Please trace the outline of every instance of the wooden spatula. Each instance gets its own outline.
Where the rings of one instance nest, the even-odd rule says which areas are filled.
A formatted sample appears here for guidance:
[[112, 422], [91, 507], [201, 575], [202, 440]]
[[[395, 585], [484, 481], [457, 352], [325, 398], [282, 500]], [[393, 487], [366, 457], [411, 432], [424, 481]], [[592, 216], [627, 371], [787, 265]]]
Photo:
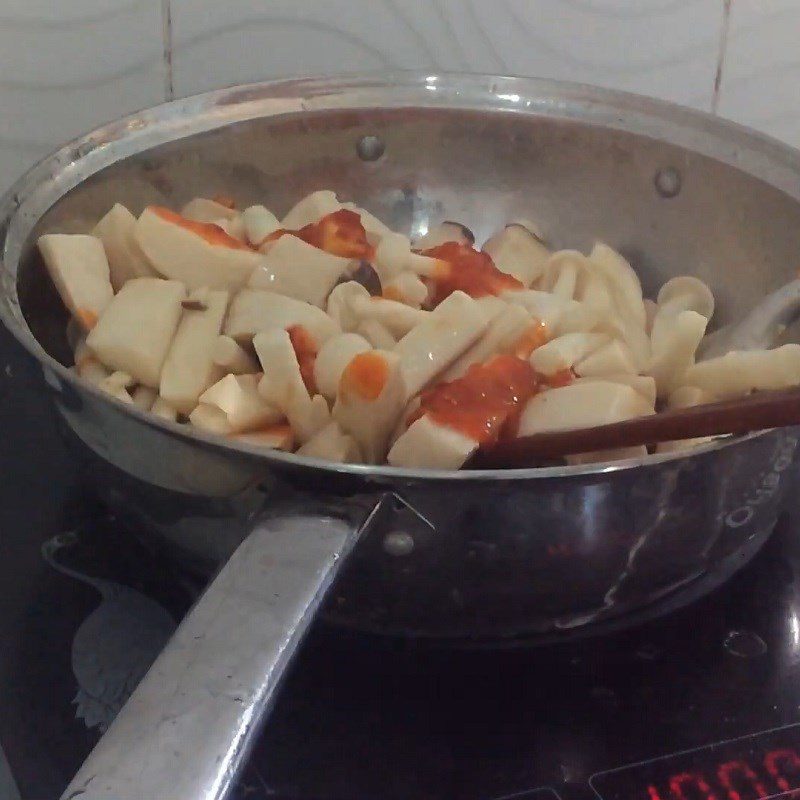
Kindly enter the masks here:
[[598, 427], [536, 434], [486, 445], [480, 448], [469, 467], [492, 468], [508, 468], [531, 467], [565, 455], [725, 434], [742, 434], [759, 430], [800, 424], [800, 386], [789, 390], [755, 393], [743, 398], [672, 410], [645, 417], [640, 417]]

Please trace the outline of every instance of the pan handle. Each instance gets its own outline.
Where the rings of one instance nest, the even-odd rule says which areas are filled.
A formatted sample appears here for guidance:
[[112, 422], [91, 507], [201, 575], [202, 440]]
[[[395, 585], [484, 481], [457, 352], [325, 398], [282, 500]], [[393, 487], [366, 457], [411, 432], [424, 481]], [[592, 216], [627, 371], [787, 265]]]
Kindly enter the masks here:
[[61, 800], [142, 800], [147, 797], [174, 800], [223, 800], [228, 794], [275, 697], [280, 680], [337, 573], [365, 526], [324, 514], [276, 517], [262, 521], [239, 547], [195, 605], [65, 791]]

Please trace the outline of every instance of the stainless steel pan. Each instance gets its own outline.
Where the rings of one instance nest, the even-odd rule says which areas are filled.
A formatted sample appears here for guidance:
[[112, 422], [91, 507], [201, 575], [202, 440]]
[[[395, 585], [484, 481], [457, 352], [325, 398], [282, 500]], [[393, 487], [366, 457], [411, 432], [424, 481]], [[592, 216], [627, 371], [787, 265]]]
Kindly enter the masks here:
[[291, 655], [338, 571], [343, 571], [324, 612], [341, 622], [373, 631], [465, 639], [579, 631], [606, 622], [627, 622], [666, 601], [682, 602], [729, 576], [754, 553], [772, 529], [798, 439], [791, 429], [714, 443], [692, 452], [603, 465], [496, 472], [436, 473], [323, 463], [227, 442], [149, 417], [82, 384], [65, 368], [64, 315], [32, 246], [43, 230], [83, 230], [118, 200], [137, 211], [148, 202], [176, 203], [220, 191], [282, 211], [310, 189], [328, 187], [371, 210], [395, 228], [416, 233], [445, 217], [465, 222], [482, 238], [513, 216], [537, 219], [553, 246], [585, 247], [598, 237], [621, 249], [638, 267], [650, 292], [669, 276], [690, 271], [709, 282], [718, 300], [718, 326], [744, 314], [764, 294], [793, 278], [800, 252], [800, 157], [794, 150], [713, 117], [646, 99], [585, 87], [509, 77], [400, 75], [282, 82], [233, 88], [172, 103], [105, 126], [60, 150], [28, 173], [2, 201], [2, 318], [24, 346], [42, 363], [47, 385], [68, 426], [103, 465], [99, 479], [118, 503], [149, 522], [185, 554], [224, 566], [68, 790], [81, 798], [223, 798]]

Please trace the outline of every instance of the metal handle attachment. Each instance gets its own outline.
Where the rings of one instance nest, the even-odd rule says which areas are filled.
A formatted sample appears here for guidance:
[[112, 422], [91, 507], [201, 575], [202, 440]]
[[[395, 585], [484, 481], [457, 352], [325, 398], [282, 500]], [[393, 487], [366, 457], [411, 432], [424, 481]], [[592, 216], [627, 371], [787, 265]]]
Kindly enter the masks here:
[[335, 576], [358, 537], [358, 528], [343, 520], [323, 515], [273, 518], [263, 522], [245, 540], [203, 594], [63, 794], [61, 800], [222, 800], [228, 793], [276, 693], [277, 686]]

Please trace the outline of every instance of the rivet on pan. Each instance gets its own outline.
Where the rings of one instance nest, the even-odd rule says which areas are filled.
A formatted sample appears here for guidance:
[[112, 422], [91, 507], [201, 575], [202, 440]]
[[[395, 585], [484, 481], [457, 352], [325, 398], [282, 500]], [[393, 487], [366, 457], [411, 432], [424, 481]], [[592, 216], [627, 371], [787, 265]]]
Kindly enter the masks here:
[[677, 169], [670, 167], [665, 167], [658, 170], [654, 179], [654, 183], [657, 191], [663, 198], [672, 198], [678, 195], [681, 189], [682, 181], [681, 176]]
[[414, 549], [414, 539], [410, 534], [404, 531], [392, 531], [386, 535], [383, 541], [383, 549], [388, 555], [395, 556], [408, 556]]
[[365, 135], [359, 139], [356, 145], [356, 150], [359, 157], [362, 161], [376, 161], [384, 154], [385, 148], [385, 142], [380, 138], [373, 135]]

